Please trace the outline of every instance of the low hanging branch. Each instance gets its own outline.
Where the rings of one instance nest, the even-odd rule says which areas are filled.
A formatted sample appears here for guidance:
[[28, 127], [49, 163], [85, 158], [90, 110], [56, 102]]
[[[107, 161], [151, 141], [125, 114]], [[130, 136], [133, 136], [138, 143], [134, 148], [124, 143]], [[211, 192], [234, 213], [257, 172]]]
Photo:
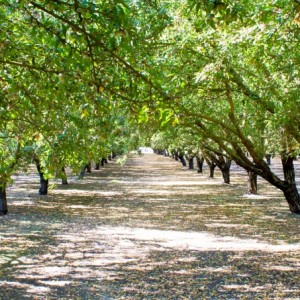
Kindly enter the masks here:
[[5, 64], [12, 65], [24, 68], [31, 70], [42, 71], [48, 73], [59, 74], [63, 72], [63, 70], [59, 70], [49, 69], [37, 66], [30, 64], [29, 64], [22, 62], [18, 62], [14, 61], [6, 60], [0, 58], [0, 62], [1, 64]]
[[90, 47], [101, 47], [105, 52], [109, 54], [110, 57], [114, 59], [120, 63], [132, 74], [136, 77], [141, 79], [145, 83], [158, 93], [164, 100], [172, 100], [172, 98], [165, 93], [161, 87], [156, 85], [153, 81], [139, 71], [123, 58], [114, 51], [110, 49], [101, 41], [91, 34], [86, 31], [84, 26], [81, 26], [73, 22], [54, 12], [47, 9], [41, 5], [33, 1], [30, 1], [30, 4], [34, 7], [44, 12], [58, 20], [68, 25], [75, 31], [80, 33], [84, 35]]

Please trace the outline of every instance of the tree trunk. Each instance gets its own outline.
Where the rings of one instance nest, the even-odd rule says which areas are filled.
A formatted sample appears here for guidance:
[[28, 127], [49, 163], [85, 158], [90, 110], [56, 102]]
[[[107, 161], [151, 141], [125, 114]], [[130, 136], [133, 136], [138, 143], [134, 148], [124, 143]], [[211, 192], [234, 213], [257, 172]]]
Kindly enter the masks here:
[[223, 179], [225, 184], [230, 184], [230, 167], [223, 167], [221, 170]]
[[78, 179], [83, 179], [84, 178], [87, 167], [87, 164], [85, 164], [81, 169], [81, 170], [78, 176]]
[[64, 167], [62, 167], [61, 171], [61, 175], [62, 183], [63, 185], [67, 185], [68, 184], [67, 175]]
[[296, 186], [295, 173], [293, 162], [294, 158], [287, 154], [283, 154], [281, 158], [282, 162], [284, 176], [284, 180], [280, 179], [270, 168], [265, 160], [254, 160], [255, 165], [254, 166], [250, 164], [247, 161], [239, 160], [239, 156], [235, 156], [235, 161], [242, 167], [248, 171], [256, 173], [267, 181], [274, 186], [282, 191], [288, 203], [290, 211], [294, 213], [300, 214], [300, 196]]
[[3, 185], [0, 181], [0, 215], [6, 215], [8, 212], [7, 203], [6, 192], [6, 188], [4, 183]]
[[248, 175], [248, 193], [250, 194], [254, 194], [256, 195], [258, 190], [257, 181], [257, 175], [256, 173], [251, 171], [247, 171]]
[[191, 169], [194, 169], [194, 157], [190, 157], [188, 160], [189, 168], [189, 169], [193, 170]]
[[215, 158], [213, 154], [211, 154], [208, 150], [205, 154], [204, 158], [209, 168], [209, 176], [210, 178], [214, 178], [214, 172], [217, 165], [215, 162]]
[[216, 166], [216, 164], [212, 163], [210, 163], [209, 166], [209, 171], [210, 169], [209, 176], [210, 178], [214, 178], [214, 173]]
[[179, 154], [181, 155], [178, 155], [178, 157], [181, 162], [183, 166], [186, 166], [186, 162], [184, 158], [183, 154]]
[[199, 173], [203, 173], [203, 168], [204, 158], [202, 157], [196, 156], [197, 166], [197, 172]]
[[219, 155], [218, 158], [218, 160], [216, 162], [217, 165], [220, 169], [222, 173], [223, 179], [225, 184], [230, 184], [230, 169], [232, 160], [224, 157], [224, 156]]
[[282, 189], [282, 190], [289, 205], [290, 211], [294, 213], [300, 214], [300, 196], [298, 191], [297, 188], [295, 177], [295, 173], [293, 161], [294, 161], [294, 157], [282, 155], [282, 161], [284, 177], [286, 184]]
[[294, 185], [288, 185], [288, 187], [287, 188], [283, 190], [283, 192], [287, 201], [291, 212], [294, 213], [300, 214], [300, 196], [296, 186]]
[[39, 159], [35, 159], [36, 166], [40, 177], [40, 181], [39, 194], [42, 195], [47, 195], [48, 193], [48, 186], [49, 180], [44, 178], [44, 174], [40, 164]]
[[90, 162], [86, 164], [86, 169], [87, 173], [92, 173], [92, 169], [91, 162]]
[[95, 170], [99, 170], [100, 168], [100, 161], [99, 161], [96, 163]]
[[103, 158], [101, 160], [101, 166], [105, 166], [105, 163], [107, 163], [107, 159]]
[[48, 193], [48, 186], [49, 182], [48, 179], [44, 179], [43, 173], [41, 174], [40, 175], [40, 183], [39, 194], [42, 195], [47, 195]]
[[265, 155], [266, 160], [268, 165], [271, 165], [271, 159], [272, 155], [270, 154], [266, 154], [268, 155]]
[[176, 161], [180, 160], [179, 159], [178, 153], [179, 152], [175, 151], [174, 150], [173, 157], [175, 160]]

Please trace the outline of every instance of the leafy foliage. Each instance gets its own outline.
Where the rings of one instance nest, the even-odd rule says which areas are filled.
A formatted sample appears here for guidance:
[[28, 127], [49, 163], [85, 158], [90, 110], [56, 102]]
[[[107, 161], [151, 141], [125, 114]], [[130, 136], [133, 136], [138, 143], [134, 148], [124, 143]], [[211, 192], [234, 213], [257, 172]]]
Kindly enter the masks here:
[[[264, 163], [264, 155], [275, 152], [292, 158], [300, 151], [299, 120], [299, 48], [299, 2], [290, 0], [262, 1], [193, 0], [181, 1], [131, 1], [127, 0], [97, 1], [84, 1], [4, 0], [0, 6], [1, 25], [0, 29], [1, 95], [1, 132], [10, 138], [9, 145], [19, 144], [30, 162], [30, 156], [27, 151], [31, 146], [31, 155], [39, 155], [46, 175], [52, 176], [64, 165], [70, 165], [75, 169], [87, 161], [96, 159], [117, 148], [121, 152], [136, 148], [139, 141], [150, 137], [156, 130], [169, 132], [172, 126], [189, 128], [192, 137], [198, 136], [192, 144], [206, 142], [210, 148], [221, 150], [245, 168], [263, 176], [278, 187], [286, 187], [290, 182], [282, 181], [271, 172]], [[3, 157], [6, 169], [11, 166], [9, 155]], [[147, 134], [139, 132], [147, 127]], [[11, 174], [12, 170], [2, 173]], [[251, 160], [245, 154], [250, 153]]]

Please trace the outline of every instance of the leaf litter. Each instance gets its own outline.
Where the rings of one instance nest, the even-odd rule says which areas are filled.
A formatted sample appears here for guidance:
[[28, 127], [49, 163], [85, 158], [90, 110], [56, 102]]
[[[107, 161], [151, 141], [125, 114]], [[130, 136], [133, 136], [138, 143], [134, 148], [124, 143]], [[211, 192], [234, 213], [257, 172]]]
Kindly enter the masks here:
[[[290, 213], [280, 192], [263, 181], [259, 181], [259, 196], [246, 195], [246, 174], [237, 166], [232, 167], [232, 182], [230, 186], [222, 184], [221, 175], [217, 171], [215, 179], [208, 178], [208, 169], [201, 174], [188, 170], [170, 158], [151, 154], [141, 156], [131, 156], [124, 166], [111, 162], [99, 171], [95, 170], [80, 181], [73, 177], [67, 186], [58, 185], [45, 197], [37, 196], [38, 178], [35, 174], [19, 174], [13, 186], [8, 190], [10, 214], [1, 218], [0, 251], [0, 279], [1, 299], [296, 299], [300, 298], [300, 244], [299, 217]], [[278, 169], [278, 163], [274, 160], [273, 167]]]

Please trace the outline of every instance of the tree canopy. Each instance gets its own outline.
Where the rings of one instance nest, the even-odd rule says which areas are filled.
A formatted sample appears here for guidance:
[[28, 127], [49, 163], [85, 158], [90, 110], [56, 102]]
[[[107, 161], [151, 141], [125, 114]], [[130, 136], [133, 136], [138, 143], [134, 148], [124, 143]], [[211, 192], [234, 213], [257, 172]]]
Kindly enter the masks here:
[[[156, 144], [171, 146], [160, 138], [172, 139], [173, 148], [180, 148], [183, 141], [195, 149], [201, 148], [224, 155], [249, 171], [261, 176], [284, 192], [292, 212], [300, 213], [300, 198], [294, 178], [292, 161], [300, 151], [299, 90], [299, 60], [300, 4], [297, 0], [253, 1], [188, 0], [184, 1], [85, 0], [19, 1], [5, 0], [0, 3], [0, 88], [0, 140], [1, 150], [0, 183], [4, 191], [15, 169], [23, 163], [29, 163], [37, 157], [46, 177], [54, 176], [66, 165], [78, 170], [89, 161], [96, 160], [114, 151], [121, 152], [136, 148], [141, 137], [149, 139], [157, 131]], [[283, 180], [274, 174], [263, 158], [270, 153], [281, 154], [285, 176]], [[180, 131], [186, 136], [184, 140], [180, 138]]]

